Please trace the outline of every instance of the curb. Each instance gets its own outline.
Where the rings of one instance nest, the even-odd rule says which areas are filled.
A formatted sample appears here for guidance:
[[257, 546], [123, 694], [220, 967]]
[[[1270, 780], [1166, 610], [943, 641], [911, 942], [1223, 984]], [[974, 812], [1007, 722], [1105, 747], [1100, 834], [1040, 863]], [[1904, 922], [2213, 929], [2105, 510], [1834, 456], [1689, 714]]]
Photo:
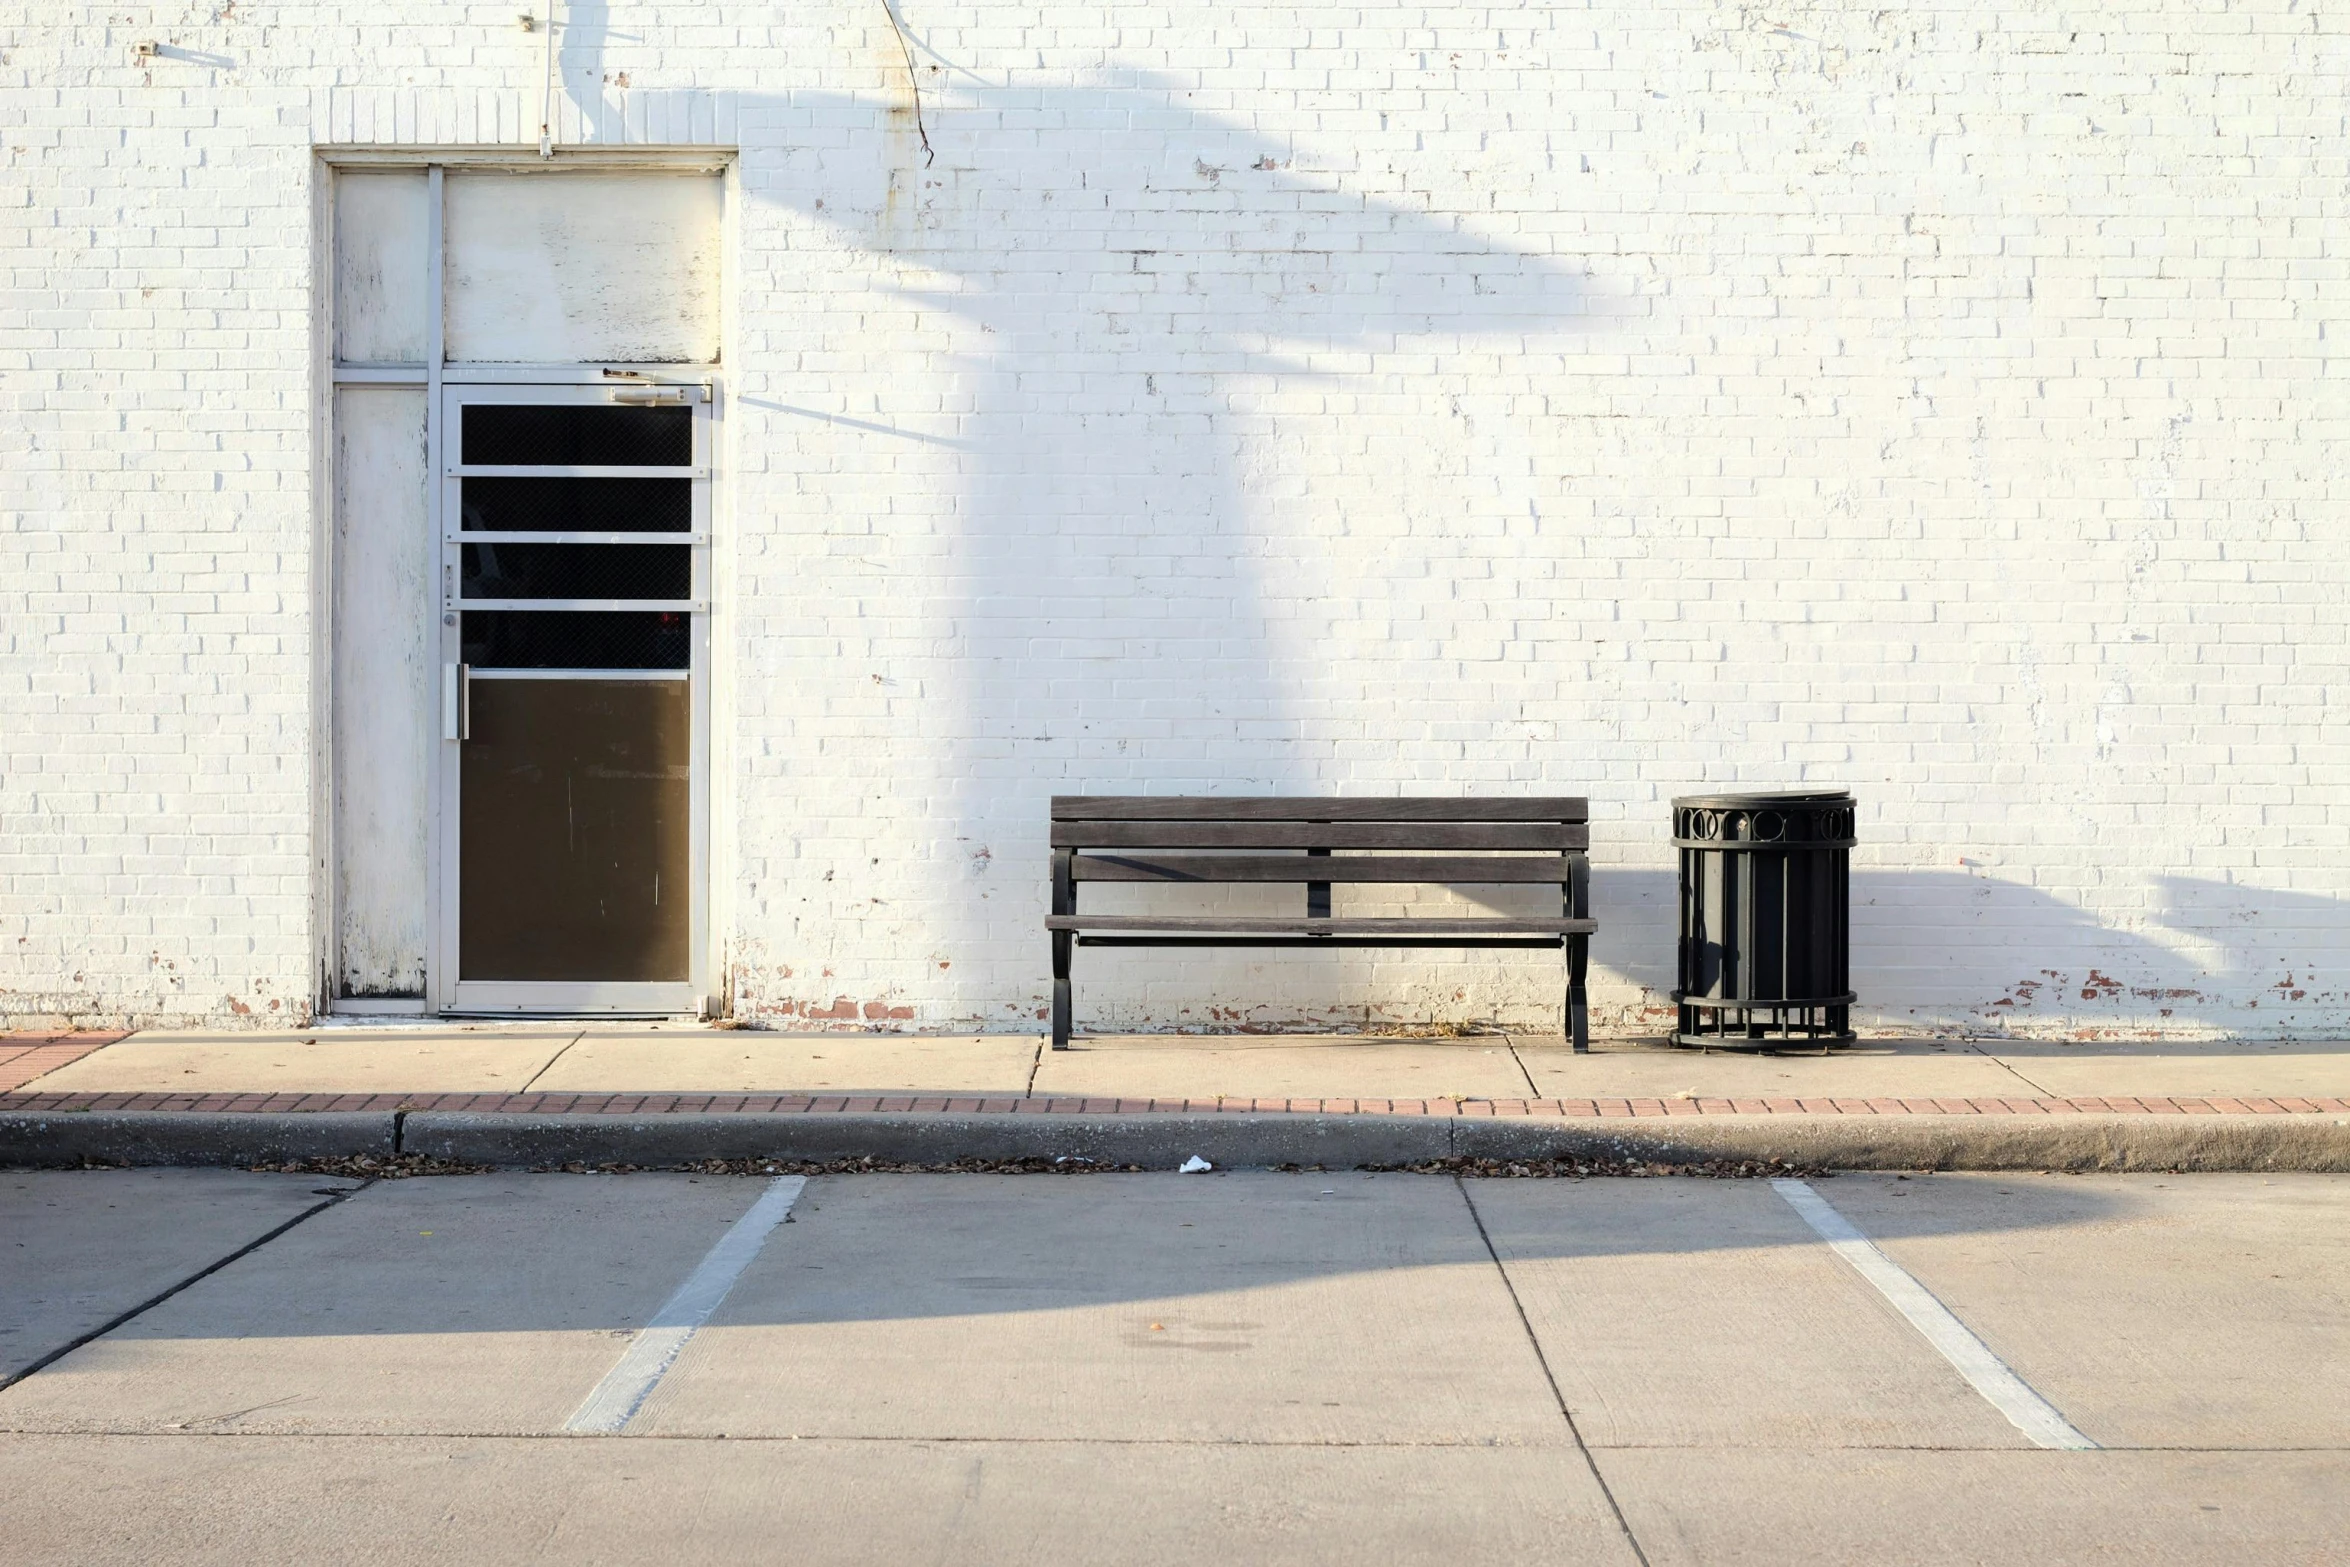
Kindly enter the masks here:
[[1626, 1128], [1623, 1122], [1573, 1125], [1483, 1121], [1461, 1123], [1453, 1151], [1464, 1156], [1499, 1158], [1592, 1155], [1671, 1162], [1742, 1158], [1848, 1170], [2120, 1172], [2350, 1172], [2350, 1118], [2327, 1116], [1992, 1115], [1883, 1117], [1772, 1115], [1707, 1118]]
[[2350, 1172], [2350, 1117], [2326, 1115], [1993, 1115], [1874, 1117], [1775, 1114], [1638, 1121], [1247, 1113], [1110, 1115], [946, 1114], [936, 1113], [568, 1115], [480, 1112], [164, 1112], [0, 1113], [0, 1165], [69, 1166], [90, 1163], [229, 1166], [396, 1153], [504, 1167], [573, 1163], [668, 1165], [708, 1159], [831, 1160], [868, 1157], [902, 1164], [1063, 1156], [1167, 1170], [1196, 1155], [1222, 1167], [1391, 1165], [1450, 1157], [1606, 1159], [1671, 1163], [1748, 1159], [1854, 1170], [2249, 1171]]
[[237, 1166], [362, 1155], [388, 1157], [394, 1152], [398, 1126], [392, 1113], [255, 1114], [190, 1112], [0, 1113], [0, 1165], [57, 1167], [96, 1164]]
[[863, 1114], [765, 1116], [678, 1114], [642, 1118], [427, 1112], [408, 1115], [402, 1151], [467, 1162], [494, 1164], [586, 1162], [675, 1163], [701, 1159], [827, 1160], [865, 1157], [906, 1163], [940, 1163], [961, 1159], [1070, 1158], [1171, 1169], [1196, 1155], [1220, 1167], [1261, 1167], [1288, 1163], [1338, 1165], [1413, 1163], [1452, 1153], [1451, 1118], [1237, 1114], [1114, 1116]]

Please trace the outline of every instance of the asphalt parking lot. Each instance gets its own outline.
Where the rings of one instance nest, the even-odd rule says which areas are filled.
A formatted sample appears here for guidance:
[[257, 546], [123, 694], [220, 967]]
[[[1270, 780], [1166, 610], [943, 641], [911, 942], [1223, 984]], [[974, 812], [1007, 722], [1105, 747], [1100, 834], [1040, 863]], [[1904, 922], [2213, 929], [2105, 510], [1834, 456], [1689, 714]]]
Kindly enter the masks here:
[[494, 1174], [377, 1181], [203, 1170], [0, 1173], [0, 1477], [11, 1562], [400, 1561], [1209, 1562], [2336, 1562], [2350, 1520], [2350, 1177], [1847, 1175], [1801, 1183], [1712, 1179], [1474, 1180], [1408, 1173], [746, 1176]]

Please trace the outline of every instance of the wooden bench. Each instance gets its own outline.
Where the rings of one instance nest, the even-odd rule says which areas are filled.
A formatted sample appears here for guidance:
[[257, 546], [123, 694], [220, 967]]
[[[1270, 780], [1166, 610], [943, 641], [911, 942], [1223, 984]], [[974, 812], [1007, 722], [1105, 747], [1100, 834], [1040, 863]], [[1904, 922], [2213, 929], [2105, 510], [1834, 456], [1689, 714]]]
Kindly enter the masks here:
[[[1586, 975], [1589, 937], [1588, 802], [1580, 797], [1527, 799], [1055, 796], [1051, 804], [1053, 1003], [1053, 1048], [1067, 1049], [1072, 1029], [1074, 946], [1562, 948], [1567, 956], [1563, 1029], [1577, 1051], [1587, 1050]], [[1563, 895], [1559, 917], [1334, 918], [1330, 889], [1338, 884], [1557, 885]], [[1078, 887], [1086, 881], [1204, 886], [1300, 882], [1307, 891], [1303, 917], [1084, 915], [1078, 910]]]

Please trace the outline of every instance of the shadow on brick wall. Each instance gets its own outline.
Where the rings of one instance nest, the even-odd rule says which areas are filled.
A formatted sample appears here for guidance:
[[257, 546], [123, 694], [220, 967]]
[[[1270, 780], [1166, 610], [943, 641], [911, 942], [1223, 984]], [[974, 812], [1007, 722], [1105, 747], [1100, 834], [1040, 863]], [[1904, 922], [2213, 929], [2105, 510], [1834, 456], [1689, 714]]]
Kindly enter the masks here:
[[[2106, 922], [2063, 897], [1983, 874], [1919, 870], [1855, 870], [1852, 881], [1853, 976], [1865, 1015], [1885, 1024], [2080, 1033], [2208, 1030], [2251, 1038], [2338, 1031], [2346, 996], [2339, 974], [2350, 969], [2350, 901], [2178, 876], [2156, 878], [2145, 890], [2143, 913], [2125, 926]], [[1597, 868], [1593, 901], [1602, 924], [1594, 959], [1608, 977], [1640, 987], [1661, 1007], [1675, 984], [1677, 878], [1670, 869]], [[2326, 973], [2288, 967], [2276, 954], [2289, 951], [2331, 961]], [[2046, 956], [2018, 966], [2017, 951]]]
[[[920, 923], [946, 951], [1026, 956], [1042, 909], [1046, 800], [1052, 793], [1334, 793], [1365, 774], [1390, 781], [1418, 764], [1434, 790], [1455, 789], [1480, 752], [1441, 731], [1458, 716], [1443, 698], [1453, 578], [1492, 575], [1456, 528], [1399, 522], [1374, 480], [1392, 452], [1303, 453], [1281, 415], [1304, 410], [1326, 439], [1330, 413], [1357, 406], [1383, 423], [1458, 420], [1475, 354], [1582, 327], [1581, 262], [1507, 249], [1424, 204], [1364, 195], [1355, 171], [1301, 168], [1295, 147], [1190, 107], [1172, 86], [994, 89], [960, 83], [924, 98], [928, 163], [902, 112], [848, 98], [798, 93], [740, 110], [810, 127], [822, 159], [785, 150], [775, 168], [745, 169], [746, 190], [874, 258], [870, 286], [903, 309], [904, 331], [876, 343], [877, 360], [919, 366], [898, 416], [811, 410], [892, 385], [872, 364], [839, 363], [830, 374], [773, 375], [739, 401], [844, 429], [866, 471], [904, 462], [879, 488], [842, 489], [841, 526], [878, 536], [875, 615], [910, 659], [881, 646], [841, 661], [842, 692], [887, 660], [893, 705], [921, 730], [896, 800], [926, 784], [932, 859], [948, 860]], [[1365, 664], [1406, 682], [1381, 718]], [[1399, 356], [1419, 369], [1410, 391], [1377, 380]], [[1421, 592], [1447, 605], [1431, 624], [1408, 599]], [[928, 469], [934, 492], [901, 476]]]
[[[826, 231], [825, 261], [886, 307], [869, 344], [766, 358], [740, 402], [837, 437], [836, 548], [824, 584], [870, 596], [871, 638], [795, 698], [801, 712], [860, 710], [872, 680], [893, 683], [879, 788], [928, 841], [927, 901], [892, 914], [941, 950], [1041, 972], [1046, 797], [1055, 792], [1273, 792], [1544, 787], [1521, 770], [1498, 774], [1443, 701], [1444, 639], [1482, 566], [1475, 542], [1450, 525], [1416, 526], [1365, 478], [1387, 470], [1367, 446], [1305, 454], [1284, 413], [1325, 431], [1359, 411], [1367, 430], [1472, 421], [1481, 357], [1606, 326], [1629, 303], [1595, 294], [1578, 256], [1514, 248], [1471, 229], [1441, 151], [1387, 166], [1319, 164], [1285, 137], [1199, 105], [1181, 83], [1126, 72], [1100, 86], [983, 81], [912, 35], [869, 59], [872, 91], [739, 95], [745, 196], [786, 220], [754, 227], [760, 242], [790, 248], [793, 229]], [[2254, 1036], [2340, 1026], [2339, 981], [2284, 969], [2272, 952], [2350, 956], [2350, 905], [2179, 876], [2159, 879], [2128, 918], [2102, 919], [2067, 897], [1975, 873], [1874, 870], [1855, 875], [1855, 987], [1883, 1022], [1991, 1030], [2208, 1029]], [[1674, 895], [1668, 870], [1600, 870], [1601, 968], [1660, 1005], [1672, 987]], [[600, 84], [607, 27], [602, 0], [575, 0], [560, 41], [564, 83], [586, 113]], [[823, 539], [772, 539], [788, 577], [746, 586], [806, 592]], [[1237, 960], [1198, 965], [1202, 993], [1234, 990]], [[1356, 146], [1337, 122], [1316, 128], [1318, 147]], [[776, 256], [746, 255], [747, 269], [774, 276]], [[1562, 754], [1563, 787], [1587, 783]], [[1463, 493], [1496, 475], [1463, 470]]]

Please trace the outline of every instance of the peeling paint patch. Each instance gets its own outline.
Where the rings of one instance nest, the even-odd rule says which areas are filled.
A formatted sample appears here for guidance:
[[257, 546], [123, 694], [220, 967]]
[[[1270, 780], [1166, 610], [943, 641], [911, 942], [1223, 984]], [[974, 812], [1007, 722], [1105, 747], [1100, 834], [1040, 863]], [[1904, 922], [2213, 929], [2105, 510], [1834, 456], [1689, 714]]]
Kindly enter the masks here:
[[2092, 967], [2080, 991], [2081, 999], [2088, 1001], [2108, 1000], [2120, 994], [2123, 988], [2121, 984]]

